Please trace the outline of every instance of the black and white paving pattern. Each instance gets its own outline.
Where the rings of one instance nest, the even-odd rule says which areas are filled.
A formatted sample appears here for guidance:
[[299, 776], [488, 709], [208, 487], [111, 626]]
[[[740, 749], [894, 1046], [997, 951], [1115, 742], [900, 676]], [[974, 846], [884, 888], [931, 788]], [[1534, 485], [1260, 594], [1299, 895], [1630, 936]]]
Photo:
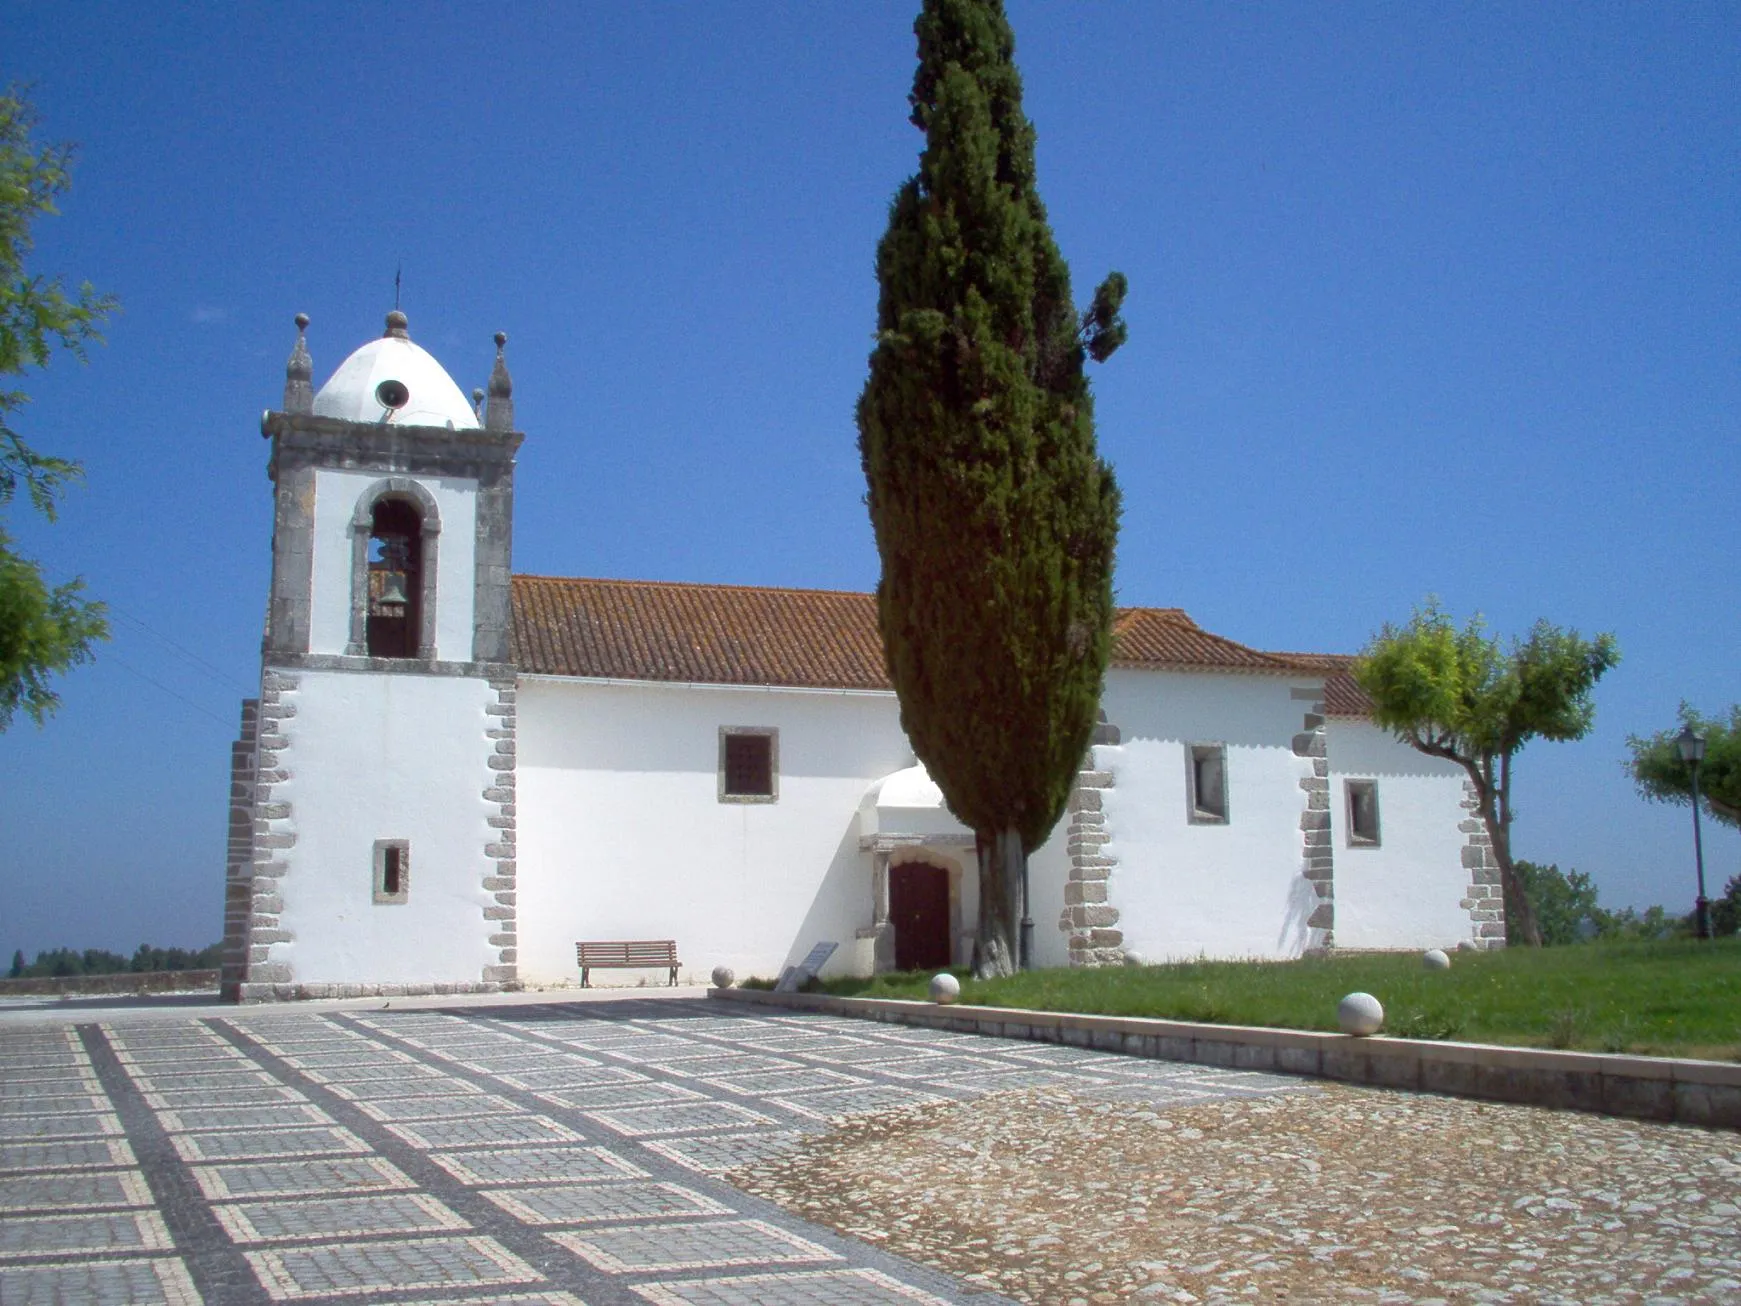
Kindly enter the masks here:
[[667, 998], [419, 1009], [205, 1008], [184, 1018], [0, 1025], [0, 1304], [95, 1303], [100, 1306], [374, 1302], [421, 1306], [647, 1306], [869, 1306], [1006, 1300], [802, 1221], [727, 1185], [719, 1175], [780, 1152], [845, 1116], [1038, 1085], [1165, 1105], [1300, 1089], [1299, 1080], [804, 1014], [724, 1014], [704, 1000]]

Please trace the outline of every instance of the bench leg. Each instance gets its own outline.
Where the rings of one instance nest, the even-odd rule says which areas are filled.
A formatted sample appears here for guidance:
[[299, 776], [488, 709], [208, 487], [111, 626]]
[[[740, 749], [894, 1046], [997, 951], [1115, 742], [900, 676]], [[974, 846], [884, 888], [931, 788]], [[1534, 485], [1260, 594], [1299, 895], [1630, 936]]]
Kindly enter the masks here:
[[678, 967], [674, 966], [670, 968], [669, 982], [669, 986], [677, 987], [678, 979]]
[[589, 972], [590, 968], [583, 966], [581, 976], [581, 987], [585, 988], [589, 987]]

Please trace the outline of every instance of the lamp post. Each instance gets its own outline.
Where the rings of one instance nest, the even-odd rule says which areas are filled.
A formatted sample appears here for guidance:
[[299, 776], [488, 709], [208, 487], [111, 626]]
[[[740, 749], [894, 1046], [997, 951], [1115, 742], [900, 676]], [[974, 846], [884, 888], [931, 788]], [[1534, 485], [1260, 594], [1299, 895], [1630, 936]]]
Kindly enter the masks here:
[[1698, 893], [1695, 906], [1695, 929], [1698, 939], [1711, 939], [1711, 927], [1708, 901], [1705, 890], [1699, 805], [1700, 801], [1698, 778], [1699, 765], [1705, 753], [1706, 737], [1693, 731], [1691, 724], [1687, 722], [1677, 739], [1679, 754], [1690, 768], [1696, 867], [1697, 871]]

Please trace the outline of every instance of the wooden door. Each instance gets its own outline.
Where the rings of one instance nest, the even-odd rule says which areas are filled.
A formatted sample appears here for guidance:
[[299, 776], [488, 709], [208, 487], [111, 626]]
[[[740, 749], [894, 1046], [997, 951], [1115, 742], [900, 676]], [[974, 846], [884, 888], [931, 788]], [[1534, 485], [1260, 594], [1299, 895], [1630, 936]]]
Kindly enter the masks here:
[[899, 971], [945, 969], [951, 963], [949, 885], [947, 872], [940, 867], [921, 863], [910, 863], [892, 868], [890, 872], [890, 915], [895, 937], [895, 966]]

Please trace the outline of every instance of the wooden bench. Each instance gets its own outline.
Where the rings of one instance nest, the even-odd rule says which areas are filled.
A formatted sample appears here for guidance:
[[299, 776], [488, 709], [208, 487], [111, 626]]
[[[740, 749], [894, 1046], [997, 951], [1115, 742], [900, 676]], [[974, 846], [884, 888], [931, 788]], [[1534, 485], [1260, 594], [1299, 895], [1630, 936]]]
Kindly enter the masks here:
[[576, 943], [577, 963], [581, 971], [581, 987], [589, 987], [589, 973], [591, 969], [668, 968], [670, 986], [677, 986], [679, 963], [675, 940], [640, 940], [636, 941], [580, 941]]

